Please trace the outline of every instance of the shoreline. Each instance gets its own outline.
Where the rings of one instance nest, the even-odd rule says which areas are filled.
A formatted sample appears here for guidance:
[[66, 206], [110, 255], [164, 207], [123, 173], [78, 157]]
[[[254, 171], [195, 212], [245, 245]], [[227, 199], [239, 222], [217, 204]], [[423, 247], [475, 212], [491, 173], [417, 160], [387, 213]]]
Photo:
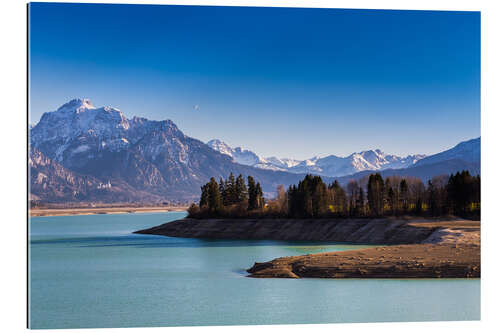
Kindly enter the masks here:
[[480, 223], [476, 221], [457, 219], [390, 218], [356, 219], [343, 218], [337, 219], [290, 219], [284, 218], [272, 219], [268, 218], [236, 219], [223, 218], [209, 219], [186, 218], [162, 224], [151, 228], [136, 231], [133, 233], [158, 235], [187, 238], [267, 240], [310, 241], [318, 241], [374, 245], [397, 245], [422, 243], [433, 235], [435, 243], [448, 234], [434, 233], [438, 230], [455, 229], [478, 229]]
[[416, 245], [402, 245], [378, 247], [361, 250], [321, 253], [279, 258], [264, 263], [256, 263], [247, 271], [252, 278], [396, 278], [400, 279], [427, 278], [480, 278], [480, 247], [472, 245], [458, 246], [450, 244], [420, 244]]
[[163, 207], [151, 206], [138, 207], [126, 206], [121, 206], [119, 207], [106, 207], [84, 208], [55, 208], [33, 209], [29, 209], [29, 217], [69, 216], [78, 215], [89, 215], [112, 214], [143, 213], [162, 212], [181, 212], [187, 210], [188, 207], [167, 206]]
[[331, 252], [279, 258], [261, 263], [256, 263], [247, 270], [249, 277], [259, 278], [398, 278], [480, 278], [481, 273], [480, 232], [480, 221], [464, 222], [451, 221], [446, 223], [426, 222], [420, 223], [420, 227], [431, 228], [438, 226], [428, 238], [419, 244], [384, 246], [360, 250], [340, 252]]
[[480, 221], [453, 219], [424, 219], [420, 218], [402, 219], [391, 218], [381, 219], [326, 219], [322, 220], [306, 219], [214, 219], [200, 220], [185, 218], [148, 229], [136, 231], [134, 233], [190, 238], [225, 239], [284, 240], [338, 242], [353, 244], [381, 245], [376, 247], [361, 250], [321, 253], [279, 258], [261, 263], [256, 262], [248, 271], [248, 277], [261, 278], [452, 278], [480, 278]]

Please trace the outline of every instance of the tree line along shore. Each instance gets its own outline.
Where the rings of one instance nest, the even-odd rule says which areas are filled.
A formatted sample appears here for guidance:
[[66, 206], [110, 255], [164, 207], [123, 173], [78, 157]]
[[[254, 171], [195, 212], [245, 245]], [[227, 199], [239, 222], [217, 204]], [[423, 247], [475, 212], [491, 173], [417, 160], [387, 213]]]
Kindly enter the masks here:
[[228, 178], [217, 181], [212, 177], [208, 183], [201, 187], [201, 196], [198, 204], [192, 204], [188, 210], [189, 217], [201, 219], [214, 218], [341, 218], [383, 217], [409, 215], [427, 217], [436, 217], [453, 215], [473, 219], [480, 219], [480, 175], [473, 176], [465, 170], [456, 174], [436, 176], [424, 184], [419, 178], [394, 176], [384, 178], [378, 173], [374, 173], [358, 181], [352, 180], [344, 187], [336, 181], [330, 184], [324, 183], [321, 177], [308, 174], [296, 185], [290, 185], [286, 190], [281, 184], [277, 188], [275, 199], [265, 199], [260, 184], [252, 176], [248, 176], [246, 184], [242, 175], [236, 177], [231, 173]]
[[200, 219], [186, 218], [135, 232], [139, 234], [147, 234], [186, 238], [246, 240], [271, 240], [337, 242], [352, 244], [379, 245], [373, 248], [342, 252], [331, 252], [291, 257], [285, 257], [255, 264], [247, 270], [251, 277], [276, 278], [305, 278], [309, 277], [326, 278], [480, 278], [480, 222], [476, 221], [444, 218], [409, 218], [405, 216], [397, 218], [332, 218], [242, 218], [238, 219], [226, 218]]
[[[471, 175], [467, 170], [453, 174], [434, 177], [425, 184], [418, 178], [393, 176], [383, 179], [379, 173], [374, 173], [359, 181], [351, 180], [345, 187], [336, 182], [325, 184], [320, 176], [307, 175], [298, 183], [288, 187], [278, 186], [274, 199], [265, 199], [260, 184], [252, 177], [235, 176], [231, 173], [228, 178], [217, 181], [213, 178], [201, 188], [200, 203], [189, 206], [187, 218], [136, 232], [140, 234], [151, 234], [178, 237], [220, 239], [265, 239], [342, 242], [356, 244], [384, 245], [373, 248], [342, 252], [335, 252], [280, 258], [255, 264], [247, 270], [250, 277], [277, 278], [480, 278], [480, 222], [470, 220], [478, 220], [480, 215], [480, 177]], [[452, 214], [469, 220], [450, 218]]]

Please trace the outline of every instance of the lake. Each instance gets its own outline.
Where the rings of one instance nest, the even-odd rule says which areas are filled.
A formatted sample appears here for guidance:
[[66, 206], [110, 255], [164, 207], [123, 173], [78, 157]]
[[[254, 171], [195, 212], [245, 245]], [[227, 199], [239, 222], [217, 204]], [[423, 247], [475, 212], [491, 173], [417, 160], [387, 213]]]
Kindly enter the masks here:
[[455, 320], [480, 320], [480, 279], [261, 279], [247, 278], [245, 270], [256, 261], [265, 261], [278, 257], [326, 251], [339, 251], [369, 247], [307, 242], [204, 240], [132, 234], [135, 230], [147, 228], [184, 217], [185, 212], [148, 213], [43, 217], [30, 218], [29, 311], [30, 328], [73, 328], [270, 324]]

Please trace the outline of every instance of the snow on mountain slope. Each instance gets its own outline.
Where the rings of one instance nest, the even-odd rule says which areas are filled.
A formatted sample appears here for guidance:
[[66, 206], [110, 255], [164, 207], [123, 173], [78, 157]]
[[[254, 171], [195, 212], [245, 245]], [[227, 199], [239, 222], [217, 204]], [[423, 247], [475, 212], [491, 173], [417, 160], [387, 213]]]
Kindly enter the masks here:
[[267, 157], [269, 158], [265, 158], [265, 161], [270, 164], [283, 168], [290, 168], [295, 166], [299, 164], [300, 162], [301, 161], [289, 158], [287, 158]]
[[209, 146], [213, 149], [223, 154], [233, 157], [233, 154], [234, 150], [228, 145], [220, 140], [216, 139], [214, 139], [207, 142], [208, 147]]
[[56, 111], [44, 113], [38, 124], [30, 130], [30, 140], [33, 147], [38, 149], [55, 161], [67, 167], [77, 170], [85, 168], [86, 162], [109, 153], [118, 153], [126, 151], [134, 146], [148, 134], [162, 132], [171, 137], [169, 141], [160, 137], [156, 138], [157, 142], [144, 149], [145, 156], [153, 161], [161, 152], [168, 152], [169, 156], [185, 163], [188, 158], [185, 147], [181, 141], [186, 137], [171, 120], [153, 121], [137, 117], [128, 120], [119, 109], [108, 107], [95, 108], [88, 99], [74, 99], [60, 107]]
[[339, 157], [334, 155], [330, 155], [322, 158], [318, 157], [300, 161], [288, 158], [279, 158], [273, 157], [263, 158], [248, 150], [243, 150], [241, 147], [233, 148], [220, 140], [214, 139], [207, 143], [211, 148], [222, 153], [232, 157], [234, 162], [263, 169], [285, 171], [296, 173], [311, 173], [334, 177], [347, 175], [366, 170], [377, 170], [406, 168], [414, 164], [426, 155], [410, 155], [406, 157], [401, 157], [394, 155], [385, 154], [380, 150], [370, 150], [352, 154], [346, 157]]
[[416, 165], [420, 165], [431, 164], [443, 161], [455, 159], [459, 159], [469, 163], [480, 163], [480, 159], [481, 155], [480, 153], [481, 147], [481, 138], [479, 137], [471, 140], [461, 142], [452, 148], [443, 152], [429, 156], [417, 162]]
[[130, 129], [130, 124], [128, 120], [118, 109], [107, 107], [95, 108], [88, 99], [74, 99], [60, 107], [56, 111], [44, 113], [38, 123], [30, 131], [32, 145], [42, 151], [51, 158], [60, 163], [83, 154], [92, 154], [93, 150], [109, 149], [119, 151], [128, 146], [130, 141], [125, 138]]
[[[118, 109], [110, 107], [96, 107], [87, 99], [74, 99], [54, 111], [44, 113], [38, 123], [30, 129], [30, 144], [33, 154], [30, 164], [31, 180], [31, 194], [44, 202], [52, 201], [65, 202], [83, 200], [109, 202], [161, 202], [165, 200], [193, 200], [199, 197], [200, 187], [212, 177], [226, 177], [231, 172], [246, 176], [250, 175], [261, 182], [264, 192], [274, 192], [276, 186], [295, 184], [307, 173], [336, 177], [374, 170], [398, 171], [409, 166], [418, 175], [431, 176], [438, 172], [451, 171], [463, 168], [476, 168], [480, 163], [469, 163], [480, 160], [480, 140], [476, 139], [458, 145], [448, 151], [425, 158], [421, 154], [402, 157], [386, 154], [379, 150], [369, 150], [343, 157], [333, 155], [308, 159], [303, 161], [276, 157], [263, 158], [248, 150], [239, 147], [234, 149], [219, 140], [212, 140], [208, 145], [194, 138], [188, 137], [170, 120], [156, 121], [138, 117], [128, 118]], [[429, 164], [422, 168], [416, 168], [418, 161]], [[100, 183], [113, 185], [109, 189], [100, 187]], [[330, 177], [324, 177], [326, 183], [334, 180]], [[443, 161], [434, 164], [434, 160]]]
[[240, 164], [245, 165], [253, 166], [260, 163], [266, 163], [259, 156], [252, 152], [248, 150], [244, 150], [240, 147], [232, 148], [228, 145], [220, 140], [215, 139], [207, 142], [207, 145], [213, 149], [221, 153], [232, 157], [233, 161]]
[[[264, 192], [273, 192], [279, 184], [287, 185], [298, 182], [302, 175], [284, 172], [275, 172], [233, 162], [231, 157], [217, 152], [201, 141], [187, 136], [170, 120], [155, 121], [137, 117], [128, 119], [118, 109], [107, 107], [97, 108], [87, 99], [75, 99], [63, 105], [55, 111], [44, 113], [39, 121], [30, 131], [30, 148], [46, 157], [53, 167], [47, 168], [34, 162], [30, 167], [31, 173], [37, 175], [31, 182], [33, 196], [44, 202], [55, 201], [102, 200], [106, 202], [125, 202], [136, 201], [160, 202], [167, 200], [195, 200], [199, 198], [200, 187], [212, 177], [226, 177], [231, 173], [252, 176], [260, 181]], [[65, 181], [77, 175], [92, 177], [94, 183], [112, 184], [111, 188], [101, 195], [101, 188], [93, 189], [89, 184], [82, 181], [75, 184]], [[260, 161], [250, 152], [235, 148], [234, 154], [241, 157], [240, 161], [248, 164]], [[51, 186], [51, 191], [43, 191], [46, 186]], [[74, 196], [73, 191], [80, 193]]]

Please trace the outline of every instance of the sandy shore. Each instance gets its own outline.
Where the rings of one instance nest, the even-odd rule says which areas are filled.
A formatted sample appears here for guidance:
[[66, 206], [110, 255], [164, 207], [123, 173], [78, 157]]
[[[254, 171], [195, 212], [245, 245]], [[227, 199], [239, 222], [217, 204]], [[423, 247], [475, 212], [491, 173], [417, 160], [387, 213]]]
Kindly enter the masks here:
[[121, 207], [107, 207], [85, 208], [62, 208], [40, 209], [30, 209], [29, 213], [31, 217], [42, 216], [58, 216], [81, 215], [111, 214], [138, 213], [161, 212], [184, 211], [189, 207], [167, 207], [169, 206], [161, 207], [128, 207], [125, 206]]
[[480, 278], [480, 221], [448, 221], [430, 222], [426, 221], [409, 223], [416, 226], [434, 230], [430, 236], [419, 244], [387, 246], [352, 251], [323, 253], [308, 255], [279, 258], [271, 261], [260, 263], [255, 263], [253, 267], [247, 270], [250, 277], [269, 278], [301, 278], [305, 277], [324, 278]]

